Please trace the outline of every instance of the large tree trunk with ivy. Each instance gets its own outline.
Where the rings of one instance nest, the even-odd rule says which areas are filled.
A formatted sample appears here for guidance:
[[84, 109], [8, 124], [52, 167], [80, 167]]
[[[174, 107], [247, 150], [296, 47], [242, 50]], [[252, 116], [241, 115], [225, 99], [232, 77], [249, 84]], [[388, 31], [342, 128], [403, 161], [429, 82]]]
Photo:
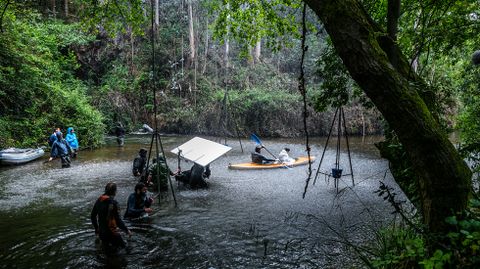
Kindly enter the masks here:
[[392, 65], [387, 55], [387, 49], [391, 48], [391, 41], [388, 47], [385, 42], [385, 32], [380, 30], [357, 1], [353, 0], [338, 1], [332, 0], [305, 0], [311, 9], [319, 16], [331, 38], [338, 53], [353, 78], [377, 107], [392, 128], [396, 133], [413, 163], [415, 171], [420, 179], [420, 191], [424, 221], [431, 233], [444, 232], [449, 229], [443, 220], [454, 213], [465, 209], [470, 192], [471, 184], [471, 172], [450, 141], [428, 108], [423, 96], [418, 93], [428, 92], [424, 83], [414, 75], [403, 55], [398, 50], [398, 68]]

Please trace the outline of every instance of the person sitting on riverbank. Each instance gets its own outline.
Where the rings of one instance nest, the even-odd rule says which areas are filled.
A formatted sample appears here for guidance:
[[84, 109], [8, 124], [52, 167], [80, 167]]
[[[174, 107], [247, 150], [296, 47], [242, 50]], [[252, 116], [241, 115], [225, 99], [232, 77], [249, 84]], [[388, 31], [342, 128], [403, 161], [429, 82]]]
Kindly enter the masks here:
[[208, 188], [208, 183], [206, 182], [206, 178], [209, 178], [211, 174], [210, 166], [208, 165], [204, 167], [196, 163], [194, 163], [194, 164], [190, 170], [182, 172], [175, 176], [175, 180], [182, 182], [186, 185], [188, 184], [191, 188]]
[[55, 158], [60, 158], [61, 160], [62, 168], [66, 168], [70, 167], [70, 162], [71, 164], [70, 158], [69, 156], [71, 152], [71, 148], [70, 147], [63, 137], [62, 133], [60, 132], [56, 132], [57, 140], [53, 143], [49, 160], [47, 161], [51, 161]]
[[54, 129], [53, 132], [50, 136], [48, 140], [48, 143], [50, 147], [52, 147], [54, 142], [57, 140], [57, 137], [56, 133], [59, 132], [60, 132], [60, 127], [59, 129], [58, 127]]
[[67, 130], [67, 134], [65, 138], [65, 139], [71, 148], [72, 152], [71, 153], [72, 158], [76, 158], [78, 153], [79, 145], [77, 138], [77, 137], [73, 128], [74, 127], [69, 127]]
[[118, 203], [114, 198], [118, 189], [114, 182], [110, 182], [106, 185], [104, 194], [98, 198], [91, 212], [91, 222], [95, 229], [95, 233], [101, 240], [105, 247], [109, 247], [110, 246], [116, 248], [118, 247], [125, 248], [126, 244], [119, 232], [118, 227], [131, 237], [131, 232], [125, 225], [119, 215], [119, 210]]
[[279, 161], [284, 164], [289, 165], [293, 164], [295, 161], [295, 159], [290, 157], [289, 155], [290, 149], [286, 147], [285, 148], [281, 150], [278, 156], [279, 157]]
[[251, 153], [251, 158], [253, 163], [262, 164], [269, 164], [274, 163], [278, 160], [272, 159], [270, 159], [261, 154], [261, 149], [264, 147], [260, 145], [258, 145], [255, 147], [255, 151]]
[[145, 180], [145, 172], [147, 171], [144, 171], [146, 167], [147, 150], [143, 148], [139, 150], [139, 152], [138, 156], [134, 159], [133, 164], [132, 172], [135, 177], [136, 177], [141, 179], [138, 180], [143, 181]]
[[127, 209], [125, 213], [124, 218], [132, 219], [137, 218], [144, 216], [153, 211], [150, 207], [153, 202], [153, 198], [148, 198], [146, 194], [148, 188], [142, 183], [137, 183], [134, 189], [134, 193], [130, 194], [127, 201]]

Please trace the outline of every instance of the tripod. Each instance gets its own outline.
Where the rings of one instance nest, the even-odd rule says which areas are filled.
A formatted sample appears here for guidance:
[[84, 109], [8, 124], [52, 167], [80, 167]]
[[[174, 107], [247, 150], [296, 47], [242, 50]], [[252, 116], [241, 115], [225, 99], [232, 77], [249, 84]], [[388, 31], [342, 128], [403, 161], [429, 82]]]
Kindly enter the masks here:
[[[163, 165], [160, 159], [163, 158], [166, 169], [164, 169], [165, 176], [168, 180], [169, 184], [172, 194], [174, 201], [176, 207], [177, 205], [176, 197], [174, 192], [169, 167], [165, 155], [162, 142], [161, 137], [157, 129], [157, 125], [155, 120], [155, 130], [152, 134], [151, 139], [147, 161], [145, 171], [148, 171], [153, 145], [155, 142], [155, 155], [157, 168], [152, 172], [155, 174], [151, 175], [157, 180], [156, 185], [157, 183], [157, 190], [159, 194], [162, 192], [161, 185], [161, 176], [159, 166]], [[160, 203], [160, 195], [159, 196], [159, 205]], [[160, 149], [162, 154], [160, 157]]]
[[[334, 186], [338, 194], [338, 187], [339, 179], [343, 176], [351, 176], [352, 183], [353, 187], [355, 185], [350, 152], [349, 144], [348, 135], [346, 128], [344, 111], [341, 106], [337, 107], [329, 132], [321, 157], [314, 180], [313, 185], [315, 185], [317, 178], [319, 174], [323, 174], [328, 177], [333, 177], [334, 181]], [[331, 172], [323, 172], [320, 170], [325, 154], [337, 117], [338, 114], [337, 129], [337, 136], [336, 153], [336, 157], [334, 166], [331, 170]], [[340, 160], [341, 142], [342, 132], [345, 138], [347, 149], [349, 162], [350, 174], [342, 174], [344, 170], [340, 168]]]
[[[154, 114], [154, 131], [152, 134], [148, 156], [145, 171], [148, 171], [153, 145], [155, 141], [155, 154], [157, 162], [157, 169], [154, 169], [154, 175], [157, 180], [157, 186], [159, 195], [161, 190], [160, 188], [161, 184], [160, 179], [160, 169], [158, 169], [161, 164], [160, 160], [159, 149], [161, 149], [162, 156], [164, 160], [166, 168], [165, 172], [167, 177], [175, 204], [177, 207], [177, 203], [169, 170], [162, 143], [160, 135], [158, 131], [157, 116], [157, 110], [156, 91], [157, 85], [156, 81], [155, 58], [155, 30], [154, 17], [153, 13], [154, 7], [153, 0], [151, 0], [151, 22], [152, 32], [151, 36], [152, 52], [152, 78], [153, 92]], [[160, 203], [160, 194], [159, 196], [159, 205]]]

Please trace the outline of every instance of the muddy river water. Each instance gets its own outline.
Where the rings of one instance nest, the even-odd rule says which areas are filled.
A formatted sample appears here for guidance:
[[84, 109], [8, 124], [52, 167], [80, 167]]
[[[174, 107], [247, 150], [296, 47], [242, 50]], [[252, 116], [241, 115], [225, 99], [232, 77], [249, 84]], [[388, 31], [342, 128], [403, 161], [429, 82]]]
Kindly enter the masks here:
[[[384, 177], [389, 165], [380, 158], [373, 144], [379, 137], [351, 139], [351, 154], [355, 183], [353, 187], [349, 176], [341, 178], [338, 194], [332, 180], [320, 175], [315, 185], [310, 184], [306, 196], [302, 198], [307, 176], [307, 165], [286, 169], [248, 171], [228, 170], [228, 164], [248, 161], [254, 142], [241, 140], [246, 152], [241, 151], [239, 142], [234, 140], [226, 141], [233, 150], [211, 164], [212, 175], [209, 180], [210, 188], [205, 190], [189, 190], [173, 182], [174, 189], [178, 205], [175, 207], [171, 193], [153, 204], [154, 214], [144, 221], [135, 223], [126, 222], [133, 232], [131, 237], [124, 236], [130, 250], [107, 255], [96, 238], [89, 217], [93, 205], [108, 181], [115, 181], [118, 186], [117, 200], [124, 211], [128, 194], [132, 192], [136, 182], [131, 172], [133, 158], [141, 147], [149, 148], [150, 136], [129, 136], [124, 147], [117, 147], [113, 140], [104, 147], [94, 150], [82, 150], [70, 169], [62, 169], [58, 161], [43, 163], [48, 157], [20, 166], [0, 167], [0, 268], [341, 268], [355, 259], [341, 241], [361, 242], [372, 238], [374, 231], [392, 219], [392, 208], [374, 193], [381, 180], [394, 187], [390, 174]], [[305, 146], [301, 140], [285, 139], [263, 140], [270, 152], [278, 153], [285, 145], [291, 149], [290, 156], [305, 156]], [[166, 152], [190, 139], [184, 136], [174, 137], [162, 137], [162, 143]], [[316, 171], [325, 140], [320, 138], [312, 141], [312, 154], [318, 158], [311, 167]], [[327, 149], [321, 170], [330, 170], [335, 161], [335, 147]], [[168, 165], [175, 171], [177, 163], [175, 156], [167, 154]], [[341, 165], [348, 171], [348, 155], [342, 150]], [[182, 169], [189, 169], [192, 163], [181, 162]]]

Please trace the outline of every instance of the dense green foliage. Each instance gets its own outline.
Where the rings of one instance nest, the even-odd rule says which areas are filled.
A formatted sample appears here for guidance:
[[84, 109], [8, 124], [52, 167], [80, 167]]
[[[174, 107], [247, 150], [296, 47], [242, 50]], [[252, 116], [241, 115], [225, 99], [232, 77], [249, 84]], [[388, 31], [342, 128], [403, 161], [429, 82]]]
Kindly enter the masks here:
[[464, 69], [459, 69], [463, 71], [459, 79], [460, 83], [459, 89], [459, 93], [465, 108], [461, 111], [459, 119], [459, 126], [462, 144], [461, 150], [471, 162], [473, 168], [476, 173], [476, 179], [479, 183], [478, 173], [480, 168], [480, 159], [479, 155], [480, 151], [480, 74], [480, 66], [473, 66], [468, 63]]
[[91, 38], [79, 32], [75, 24], [67, 25], [58, 21], [44, 20], [33, 12], [29, 12], [19, 15], [6, 11], [3, 20], [3, 27], [4, 31], [0, 36], [0, 100], [1, 104], [0, 133], [0, 148], [11, 146], [22, 146], [45, 145], [47, 139], [54, 127], [60, 127], [64, 130], [71, 126], [76, 128], [81, 146], [99, 145], [103, 129], [102, 116], [89, 104], [84, 83], [74, 77], [74, 72], [78, 66], [75, 55], [69, 47], [89, 42]]
[[[461, 215], [449, 217], [446, 221], [453, 230], [442, 238], [438, 238], [432, 239], [409, 226], [393, 226], [381, 231], [376, 234], [375, 238], [370, 245], [364, 247], [366, 251], [360, 251], [371, 258], [370, 268], [423, 268], [427, 269], [444, 268], [478, 268], [480, 265], [480, 259], [478, 254], [480, 250], [480, 201], [475, 199], [471, 200], [469, 209]], [[427, 240], [441, 240], [444, 244], [434, 249], [428, 250], [427, 245]]]

